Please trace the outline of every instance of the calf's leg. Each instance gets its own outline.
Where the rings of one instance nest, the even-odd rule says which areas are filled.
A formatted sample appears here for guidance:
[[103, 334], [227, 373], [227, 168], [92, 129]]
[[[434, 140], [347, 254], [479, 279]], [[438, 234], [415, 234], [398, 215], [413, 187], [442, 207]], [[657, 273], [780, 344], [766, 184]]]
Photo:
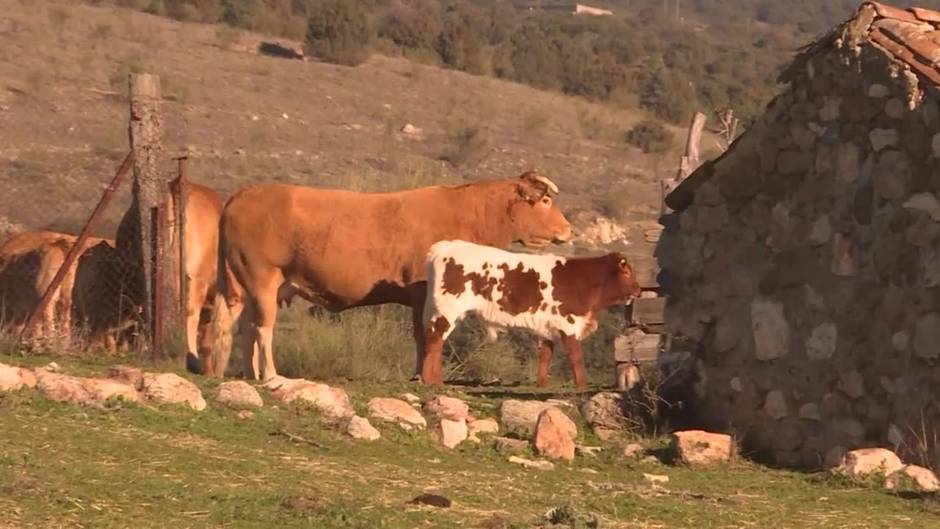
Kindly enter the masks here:
[[422, 383], [427, 384], [431, 384], [439, 386], [443, 385], [443, 375], [442, 358], [443, 346], [451, 326], [450, 322], [442, 316], [436, 316], [425, 322], [425, 349], [424, 362], [422, 366], [421, 379]]
[[547, 384], [548, 373], [553, 353], [553, 342], [549, 340], [541, 339], [538, 344], [539, 355], [538, 376], [537, 383], [539, 387], [545, 387]]
[[583, 367], [583, 356], [580, 342], [575, 337], [567, 335], [562, 335], [562, 339], [574, 374], [576, 386], [583, 389], [586, 385]]

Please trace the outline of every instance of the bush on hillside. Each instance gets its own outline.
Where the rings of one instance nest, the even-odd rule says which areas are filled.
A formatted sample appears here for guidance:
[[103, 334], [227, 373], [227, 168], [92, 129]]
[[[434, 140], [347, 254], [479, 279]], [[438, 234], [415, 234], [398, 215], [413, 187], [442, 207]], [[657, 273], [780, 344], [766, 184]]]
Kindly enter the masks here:
[[671, 146], [673, 139], [672, 135], [660, 122], [649, 120], [644, 120], [639, 123], [628, 131], [625, 135], [625, 140], [630, 144], [640, 149], [645, 153], [663, 153]]
[[369, 57], [369, 46], [374, 33], [364, 6], [359, 0], [319, 0], [310, 6], [306, 42], [306, 52], [329, 62], [353, 66], [360, 64]]

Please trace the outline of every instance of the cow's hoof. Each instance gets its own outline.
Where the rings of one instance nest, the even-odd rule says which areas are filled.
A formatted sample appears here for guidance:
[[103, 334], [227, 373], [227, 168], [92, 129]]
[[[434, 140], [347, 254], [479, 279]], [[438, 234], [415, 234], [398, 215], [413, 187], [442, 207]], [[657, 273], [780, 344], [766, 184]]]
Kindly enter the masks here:
[[196, 374], [202, 375], [204, 372], [204, 367], [203, 362], [201, 358], [189, 352], [186, 357], [186, 367], [187, 371]]

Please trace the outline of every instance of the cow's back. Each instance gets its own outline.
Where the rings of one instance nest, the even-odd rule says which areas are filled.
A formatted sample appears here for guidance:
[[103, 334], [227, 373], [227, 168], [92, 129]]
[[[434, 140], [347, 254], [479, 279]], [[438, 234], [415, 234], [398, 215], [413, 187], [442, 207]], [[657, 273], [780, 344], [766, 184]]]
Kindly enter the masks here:
[[222, 224], [229, 256], [235, 255], [249, 263], [262, 263], [280, 268], [289, 281], [316, 292], [326, 292], [348, 304], [361, 300], [382, 281], [400, 286], [425, 279], [424, 259], [430, 246], [447, 235], [460, 232], [461, 226], [447, 201], [445, 188], [432, 187], [393, 193], [365, 193], [279, 184], [264, 184], [244, 188], [231, 198], [224, 211]]
[[23, 323], [46, 289], [62, 264], [69, 249], [75, 241], [75, 237], [71, 235], [47, 231], [32, 231], [15, 234], [0, 247], [0, 299], [2, 303], [0, 314], [3, 323], [14, 324]]

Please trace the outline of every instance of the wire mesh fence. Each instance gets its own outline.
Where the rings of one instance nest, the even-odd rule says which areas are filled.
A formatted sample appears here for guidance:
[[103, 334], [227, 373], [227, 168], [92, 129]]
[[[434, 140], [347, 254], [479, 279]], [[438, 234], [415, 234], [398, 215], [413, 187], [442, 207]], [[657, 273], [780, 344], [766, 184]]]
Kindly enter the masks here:
[[129, 154], [110, 183], [83, 182], [81, 187], [87, 191], [69, 202], [54, 194], [45, 197], [26, 185], [13, 192], [30, 193], [30, 197], [12, 204], [8, 196], [0, 242], [0, 333], [24, 345], [53, 347], [57, 349], [117, 351], [144, 345], [140, 339], [143, 334], [140, 264], [131, 254], [118, 248], [115, 240], [119, 223], [131, 204], [130, 185], [121, 186], [133, 159]]

